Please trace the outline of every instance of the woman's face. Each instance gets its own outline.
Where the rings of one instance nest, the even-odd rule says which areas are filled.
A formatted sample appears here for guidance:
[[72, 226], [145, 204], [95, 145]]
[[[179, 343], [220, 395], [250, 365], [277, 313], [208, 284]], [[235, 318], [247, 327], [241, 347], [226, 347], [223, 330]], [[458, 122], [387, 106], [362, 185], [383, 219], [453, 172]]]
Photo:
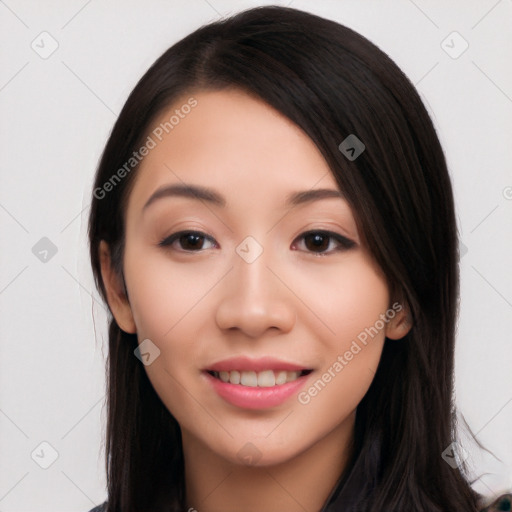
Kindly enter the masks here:
[[[151, 129], [152, 147], [143, 159], [127, 205], [124, 274], [130, 303], [111, 305], [120, 328], [137, 334], [148, 377], [160, 398], [180, 424], [184, 440], [238, 464], [251, 457], [254, 464], [276, 464], [293, 458], [330, 434], [353, 428], [355, 409], [367, 391], [377, 369], [386, 335], [401, 338], [394, 327], [400, 315], [391, 305], [386, 282], [361, 242], [354, 217], [320, 152], [302, 130], [265, 103], [236, 90], [194, 93], [195, 107], [181, 109], [188, 96], [160, 116]], [[168, 121], [178, 108], [180, 114], [166, 134], [161, 124]], [[176, 187], [152, 198], [155, 192], [170, 186]]]

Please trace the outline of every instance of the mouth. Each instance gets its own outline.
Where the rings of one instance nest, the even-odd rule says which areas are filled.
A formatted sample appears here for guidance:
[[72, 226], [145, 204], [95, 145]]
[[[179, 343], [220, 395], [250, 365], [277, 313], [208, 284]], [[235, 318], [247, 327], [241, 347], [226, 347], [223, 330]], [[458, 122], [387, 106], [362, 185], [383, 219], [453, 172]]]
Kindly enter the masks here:
[[302, 377], [310, 374], [314, 370], [310, 369], [288, 371], [290, 370], [280, 370], [278, 371], [269, 369], [257, 372], [250, 370], [239, 370], [223, 371], [205, 370], [209, 375], [225, 383], [255, 388], [257, 387], [266, 388], [280, 386], [293, 382]]
[[[223, 366], [223, 368], [211, 369], [205, 369], [202, 373], [208, 387], [225, 401], [238, 409], [267, 410], [284, 405], [306, 385], [314, 369], [300, 369], [300, 366], [275, 363], [274, 369], [266, 369], [262, 364], [252, 365], [260, 367], [252, 370], [234, 370], [226, 368], [227, 362], [215, 366]], [[290, 366], [287, 370], [282, 367]], [[238, 367], [228, 363], [232, 367]]]

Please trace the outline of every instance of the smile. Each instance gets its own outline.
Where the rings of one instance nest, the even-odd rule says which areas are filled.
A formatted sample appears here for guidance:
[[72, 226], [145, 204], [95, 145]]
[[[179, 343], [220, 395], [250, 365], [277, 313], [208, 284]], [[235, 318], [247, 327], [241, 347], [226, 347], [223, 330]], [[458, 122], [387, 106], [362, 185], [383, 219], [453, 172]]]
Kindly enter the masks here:
[[[300, 392], [312, 375], [312, 370], [290, 370], [286, 371], [282, 370], [243, 371], [230, 370], [214, 371], [208, 370], [202, 372], [207, 386], [226, 402], [240, 409], [268, 409], [282, 405]], [[231, 379], [235, 381], [240, 380], [238, 384], [232, 384]], [[229, 377], [229, 381], [223, 380]], [[280, 383], [286, 378], [286, 382]]]
[[257, 372], [249, 370], [234, 370], [230, 371], [208, 371], [209, 374], [225, 383], [233, 384], [250, 387], [270, 387], [283, 385], [287, 383], [295, 381], [300, 377], [309, 374], [313, 370], [291, 371], [282, 370], [278, 371], [270, 370], [265, 370]]

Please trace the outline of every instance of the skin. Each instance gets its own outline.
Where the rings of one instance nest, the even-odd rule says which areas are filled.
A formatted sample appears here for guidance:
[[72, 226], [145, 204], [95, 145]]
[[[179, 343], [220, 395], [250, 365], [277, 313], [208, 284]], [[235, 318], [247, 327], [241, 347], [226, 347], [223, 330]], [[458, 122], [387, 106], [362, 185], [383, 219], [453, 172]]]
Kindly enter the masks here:
[[[118, 276], [111, 271], [108, 245], [102, 241], [100, 252], [109, 305], [121, 330], [137, 334], [139, 343], [148, 338], [160, 349], [160, 355], [145, 369], [159, 397], [181, 425], [185, 461], [187, 503], [201, 512], [224, 511], [319, 511], [344, 470], [351, 452], [356, 408], [368, 389], [379, 363], [385, 337], [399, 339], [409, 331], [405, 307], [305, 406], [294, 396], [281, 405], [263, 410], [246, 410], [227, 403], [210, 388], [200, 371], [213, 363], [239, 354], [251, 357], [271, 356], [314, 369], [302, 390], [309, 388], [351, 345], [361, 331], [373, 325], [392, 305], [386, 280], [361, 241], [351, 209], [343, 198], [323, 198], [290, 208], [283, 203], [289, 193], [320, 188], [339, 189], [321, 153], [303, 131], [264, 102], [235, 89], [220, 91], [198, 91], [193, 94], [199, 104], [142, 160], [127, 206], [124, 275], [129, 297], [124, 296]], [[166, 197], [155, 201], [143, 211], [143, 206], [154, 191], [163, 185], [184, 183], [210, 187], [227, 199], [223, 207], [196, 198]], [[177, 242], [163, 248], [157, 244], [172, 233], [186, 229], [202, 231], [212, 238], [194, 250]], [[355, 242], [352, 248], [345, 248], [329, 237], [322, 253], [300, 235], [309, 230], [330, 230]], [[251, 264], [240, 257], [235, 248], [250, 234], [264, 250]], [[252, 465], [243, 464], [238, 455], [250, 441], [258, 450]], [[156, 119], [154, 126], [168, 119], [175, 109], [187, 101], [189, 94]]]

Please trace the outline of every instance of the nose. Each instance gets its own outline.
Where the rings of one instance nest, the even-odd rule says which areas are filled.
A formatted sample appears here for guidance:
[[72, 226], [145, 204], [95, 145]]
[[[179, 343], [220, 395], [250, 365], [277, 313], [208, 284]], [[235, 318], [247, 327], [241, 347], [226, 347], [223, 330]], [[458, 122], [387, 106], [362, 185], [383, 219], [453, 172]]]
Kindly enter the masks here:
[[259, 338], [268, 331], [287, 332], [292, 330], [296, 320], [296, 313], [291, 292], [276, 276], [277, 272], [267, 266], [265, 251], [259, 258], [249, 263], [235, 254], [234, 259], [234, 267], [224, 280], [221, 298], [216, 309], [216, 323], [220, 329], [243, 332], [245, 336], [252, 338]]

